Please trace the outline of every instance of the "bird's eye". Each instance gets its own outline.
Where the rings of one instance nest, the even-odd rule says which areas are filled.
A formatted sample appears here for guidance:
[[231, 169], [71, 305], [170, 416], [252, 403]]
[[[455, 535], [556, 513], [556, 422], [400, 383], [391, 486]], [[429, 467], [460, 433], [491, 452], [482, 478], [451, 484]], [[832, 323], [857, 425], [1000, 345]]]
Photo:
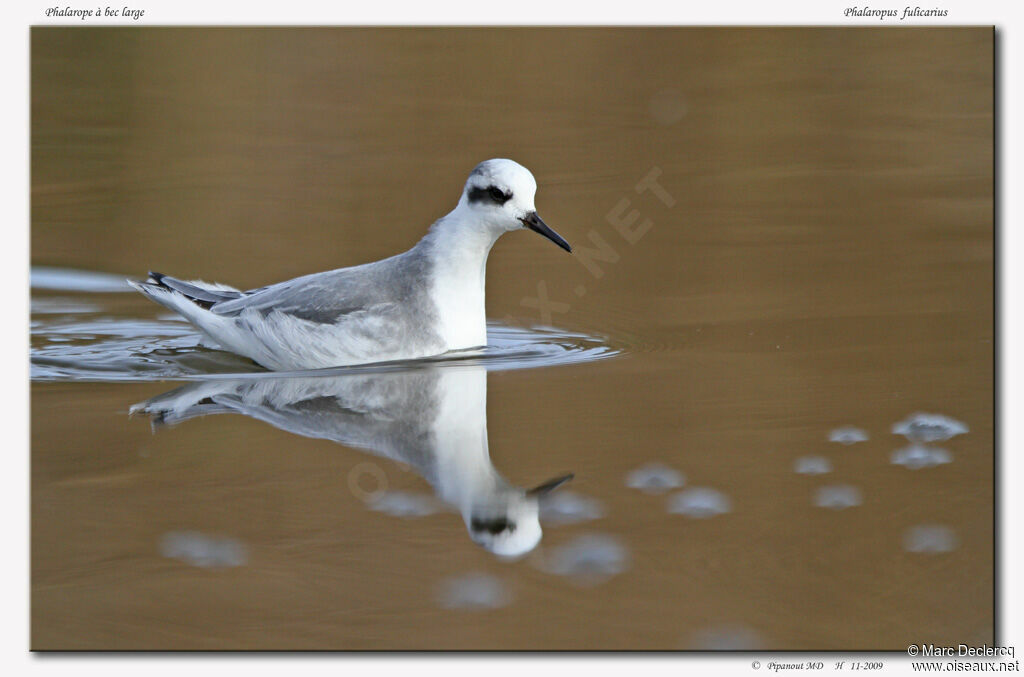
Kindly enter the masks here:
[[500, 204], [501, 204], [508, 200], [510, 196], [506, 196], [502, 190], [494, 186], [490, 186], [488, 190], [490, 196], [492, 200]]

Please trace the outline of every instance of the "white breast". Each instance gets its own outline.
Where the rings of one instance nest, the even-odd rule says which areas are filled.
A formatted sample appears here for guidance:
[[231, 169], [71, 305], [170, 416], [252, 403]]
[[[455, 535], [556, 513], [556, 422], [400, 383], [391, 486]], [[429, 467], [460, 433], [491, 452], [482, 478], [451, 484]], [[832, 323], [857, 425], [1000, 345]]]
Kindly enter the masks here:
[[487, 344], [486, 326], [484, 270], [486, 265], [486, 256], [482, 262], [478, 260], [459, 260], [451, 257], [437, 262], [432, 287], [432, 296], [439, 314], [438, 331], [449, 351], [483, 346]]

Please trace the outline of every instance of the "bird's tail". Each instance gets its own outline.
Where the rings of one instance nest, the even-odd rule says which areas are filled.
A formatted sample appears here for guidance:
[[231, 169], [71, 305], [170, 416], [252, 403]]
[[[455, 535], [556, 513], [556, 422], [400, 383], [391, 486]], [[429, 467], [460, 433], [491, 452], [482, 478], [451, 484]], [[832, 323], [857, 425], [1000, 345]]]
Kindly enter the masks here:
[[200, 308], [208, 309], [218, 302], [236, 299], [242, 296], [242, 292], [229, 287], [197, 281], [193, 282], [188, 282], [156, 272], [150, 271], [148, 281], [137, 281], [129, 280], [129, 284], [156, 301], [178, 310], [177, 305], [169, 305], [166, 301], [168, 291], [173, 296], [175, 292]]

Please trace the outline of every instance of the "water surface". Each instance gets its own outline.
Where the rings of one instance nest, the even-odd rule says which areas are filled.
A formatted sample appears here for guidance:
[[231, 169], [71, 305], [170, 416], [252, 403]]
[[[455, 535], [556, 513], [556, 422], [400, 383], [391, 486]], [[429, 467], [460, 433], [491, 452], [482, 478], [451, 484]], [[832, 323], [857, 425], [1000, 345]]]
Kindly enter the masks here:
[[[85, 29], [47, 29], [32, 34], [32, 647], [38, 649], [218, 648], [883, 649], [993, 641], [993, 388], [992, 31], [983, 29]], [[539, 213], [574, 245], [573, 257], [528, 231], [503, 237], [489, 258], [487, 295], [491, 345], [483, 355], [341, 373], [272, 375], [239, 358], [205, 348], [192, 328], [120, 283], [150, 269], [247, 288], [391, 255], [409, 247], [456, 202], [467, 172], [483, 158], [515, 158], [537, 175]], [[519, 557], [501, 557], [474, 538], [501, 526], [493, 501], [477, 501], [478, 478], [495, 477], [522, 491], [571, 472], [576, 476], [536, 509], [542, 540]], [[950, 417], [967, 431], [937, 442], [933, 425], [909, 444], [941, 447], [949, 461], [909, 468], [891, 461], [909, 440], [893, 428], [918, 412]], [[170, 401], [183, 405], [161, 420], [132, 405]]]

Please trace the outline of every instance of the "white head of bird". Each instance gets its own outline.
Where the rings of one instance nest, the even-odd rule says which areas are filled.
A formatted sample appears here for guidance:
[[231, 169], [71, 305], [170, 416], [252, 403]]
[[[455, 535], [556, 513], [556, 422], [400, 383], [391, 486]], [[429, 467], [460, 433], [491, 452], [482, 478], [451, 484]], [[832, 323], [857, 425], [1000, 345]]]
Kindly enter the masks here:
[[508, 159], [491, 159], [481, 163], [470, 173], [454, 215], [485, 229], [489, 235], [495, 239], [505, 232], [527, 228], [542, 235], [560, 247], [571, 252], [570, 244], [544, 223], [537, 213], [535, 202], [537, 183], [531, 172], [520, 164]]

